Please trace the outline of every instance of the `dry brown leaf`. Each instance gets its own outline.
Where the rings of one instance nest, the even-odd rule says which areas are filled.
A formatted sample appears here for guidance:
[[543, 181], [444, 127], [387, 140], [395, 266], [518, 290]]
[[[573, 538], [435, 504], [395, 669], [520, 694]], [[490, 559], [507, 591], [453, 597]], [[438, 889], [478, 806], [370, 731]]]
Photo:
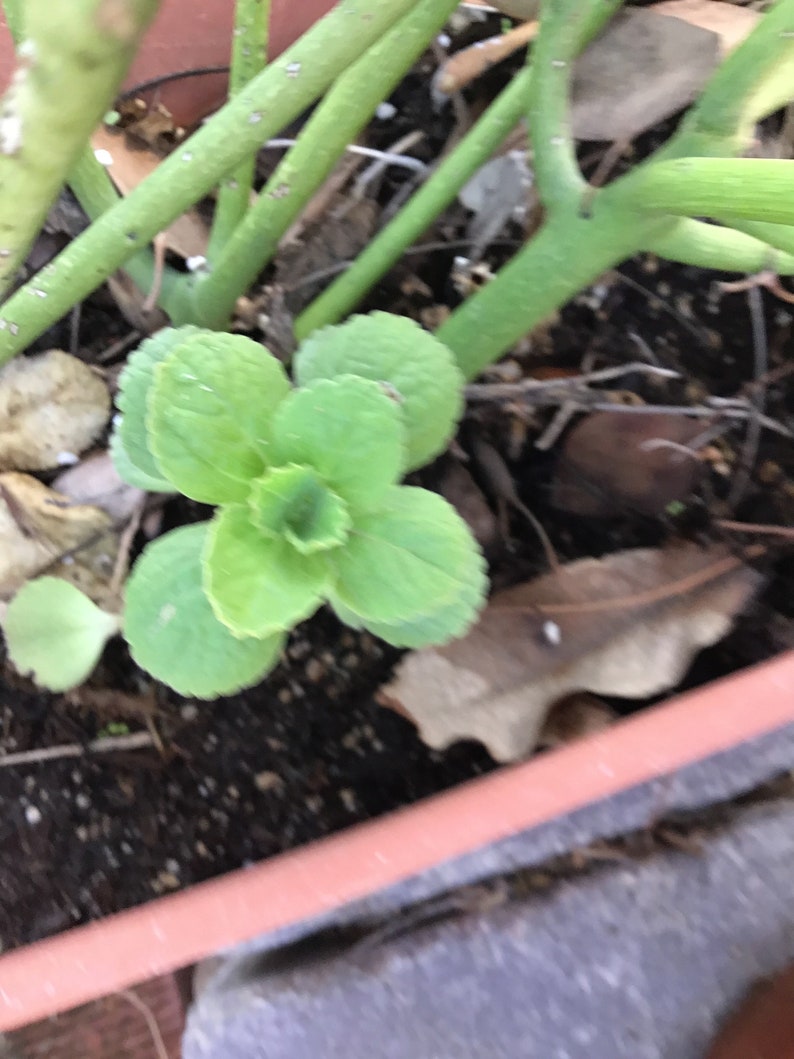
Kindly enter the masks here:
[[72, 504], [66, 496], [52, 490], [31, 476], [11, 472], [0, 475], [0, 599], [8, 600], [27, 580], [46, 572], [63, 578], [78, 587], [100, 605], [108, 601], [108, 585], [113, 572], [118, 540], [111, 517], [95, 506]]
[[720, 47], [718, 35], [698, 26], [644, 9], [631, 9], [618, 14], [575, 63], [572, 91], [572, 128], [576, 139], [606, 141], [629, 140], [688, 105], [699, 93], [718, 63]]
[[66, 496], [74, 504], [92, 505], [102, 509], [117, 523], [121, 523], [130, 517], [139, 506], [146, 494], [141, 490], [129, 485], [121, 479], [108, 452], [104, 450], [92, 454], [58, 475], [52, 483], [52, 488]]
[[35, 356], [15, 358], [0, 371], [0, 470], [42, 470], [69, 463], [94, 440], [106, 424], [110, 410], [110, 397], [105, 383], [82, 361], [59, 350], [52, 350]]
[[[114, 132], [102, 125], [92, 136], [92, 146], [95, 152], [100, 152], [109, 173], [120, 194], [125, 197], [158, 167], [161, 158], [147, 147], [133, 147], [123, 133]], [[208, 228], [196, 210], [189, 210], [173, 222], [164, 232], [167, 247], [185, 259], [204, 256], [207, 250]]]
[[685, 499], [694, 489], [703, 473], [703, 467], [696, 454], [685, 451], [685, 447], [705, 428], [703, 422], [667, 413], [640, 414], [620, 411], [603, 411], [585, 416], [567, 435], [557, 465], [552, 486], [552, 503], [558, 508], [582, 515], [608, 517], [629, 510], [652, 516], [661, 515], [672, 501]]
[[662, 0], [650, 6], [649, 10], [669, 16], [675, 17], [702, 28], [714, 31], [720, 37], [720, 52], [723, 57], [740, 44], [750, 33], [762, 16], [758, 11], [721, 0]]
[[385, 701], [392, 699], [417, 722], [423, 741], [438, 749], [461, 739], [479, 739], [497, 760], [512, 760], [527, 754], [535, 745], [550, 707], [568, 693], [581, 690], [630, 698], [647, 697], [677, 685], [696, 652], [727, 634], [734, 618], [759, 586], [762, 576], [719, 545], [703, 549], [689, 543], [663, 550], [635, 549], [571, 563], [547, 575], [495, 595], [470, 634], [443, 647], [409, 653], [398, 667], [395, 679], [384, 690]]

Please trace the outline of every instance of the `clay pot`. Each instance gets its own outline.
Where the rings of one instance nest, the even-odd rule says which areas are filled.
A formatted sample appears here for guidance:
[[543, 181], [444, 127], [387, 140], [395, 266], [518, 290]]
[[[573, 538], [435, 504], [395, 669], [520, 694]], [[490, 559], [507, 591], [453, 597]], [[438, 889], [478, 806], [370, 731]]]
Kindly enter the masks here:
[[[235, 0], [163, 0], [160, 11], [149, 30], [125, 82], [126, 89], [169, 74], [228, 65]], [[202, 74], [189, 78], [166, 83], [157, 89], [156, 97], [172, 113], [176, 124], [188, 127], [196, 123], [224, 102], [227, 76], [220, 74]], [[272, 0], [269, 56], [276, 57], [335, 5], [336, 0]], [[0, 86], [7, 84], [14, 66], [13, 46], [5, 18], [0, 14]]]

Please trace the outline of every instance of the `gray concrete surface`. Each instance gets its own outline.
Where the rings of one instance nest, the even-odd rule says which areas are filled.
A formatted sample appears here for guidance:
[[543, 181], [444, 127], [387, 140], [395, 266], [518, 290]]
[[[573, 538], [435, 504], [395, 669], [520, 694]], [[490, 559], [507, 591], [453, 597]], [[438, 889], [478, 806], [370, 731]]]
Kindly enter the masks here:
[[[557, 885], [552, 891], [421, 928], [375, 945], [347, 944], [343, 937], [307, 937], [291, 948], [280, 948], [272, 937], [237, 952], [218, 969], [188, 1018], [184, 1059], [471, 1059], [699, 1059], [717, 1026], [753, 979], [794, 960], [794, 903], [790, 900], [794, 867], [794, 804], [783, 800], [743, 809], [728, 829], [708, 836], [700, 853], [662, 852], [645, 861], [614, 866]], [[794, 726], [504, 843], [338, 914], [332, 921], [341, 926], [359, 921], [363, 912], [386, 911], [440, 891], [445, 877], [455, 886], [530, 865], [602, 837], [630, 831], [674, 810], [694, 809], [728, 799], [794, 766]]]

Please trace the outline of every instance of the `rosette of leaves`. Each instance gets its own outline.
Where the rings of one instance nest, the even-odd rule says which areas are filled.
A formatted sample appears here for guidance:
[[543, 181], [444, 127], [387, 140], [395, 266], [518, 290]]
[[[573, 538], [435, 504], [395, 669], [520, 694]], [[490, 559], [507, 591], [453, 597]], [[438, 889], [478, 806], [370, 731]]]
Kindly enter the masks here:
[[281, 363], [259, 344], [247, 338], [189, 328], [166, 329], [142, 344], [120, 377], [120, 411], [112, 448], [119, 472], [133, 484], [180, 493], [217, 508], [210, 521], [173, 530], [148, 546], [134, 568], [125, 590], [124, 633], [137, 663], [181, 693], [208, 699], [255, 683], [276, 664], [289, 630], [327, 601], [350, 626], [367, 629], [396, 646], [414, 647], [443, 642], [463, 634], [474, 620], [486, 590], [483, 559], [466, 525], [449, 504], [433, 492], [398, 484], [405, 473], [441, 453], [452, 435], [462, 408], [462, 378], [447, 348], [408, 319], [375, 313], [315, 334], [296, 355], [297, 388], [292, 386]]

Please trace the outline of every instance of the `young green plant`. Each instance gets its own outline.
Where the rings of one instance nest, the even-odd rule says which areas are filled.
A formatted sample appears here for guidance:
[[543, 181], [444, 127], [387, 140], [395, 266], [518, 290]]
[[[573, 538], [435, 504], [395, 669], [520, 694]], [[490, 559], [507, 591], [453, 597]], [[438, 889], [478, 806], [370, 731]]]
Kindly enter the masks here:
[[126, 585], [123, 632], [139, 665], [183, 694], [210, 698], [256, 682], [276, 664], [289, 631], [327, 601], [344, 621], [399, 646], [418, 646], [458, 637], [473, 621], [486, 593], [483, 559], [465, 523], [442, 498], [424, 489], [397, 484], [408, 473], [445, 449], [462, 410], [462, 378], [446, 347], [409, 320], [378, 312], [317, 333], [296, 354], [294, 388], [279, 361], [251, 339], [190, 328], [168, 329], [146, 341], [131, 358], [120, 380], [120, 420], [112, 446], [120, 472], [135, 484], [181, 492], [192, 499], [217, 506], [212, 520], [174, 530], [148, 546]]

